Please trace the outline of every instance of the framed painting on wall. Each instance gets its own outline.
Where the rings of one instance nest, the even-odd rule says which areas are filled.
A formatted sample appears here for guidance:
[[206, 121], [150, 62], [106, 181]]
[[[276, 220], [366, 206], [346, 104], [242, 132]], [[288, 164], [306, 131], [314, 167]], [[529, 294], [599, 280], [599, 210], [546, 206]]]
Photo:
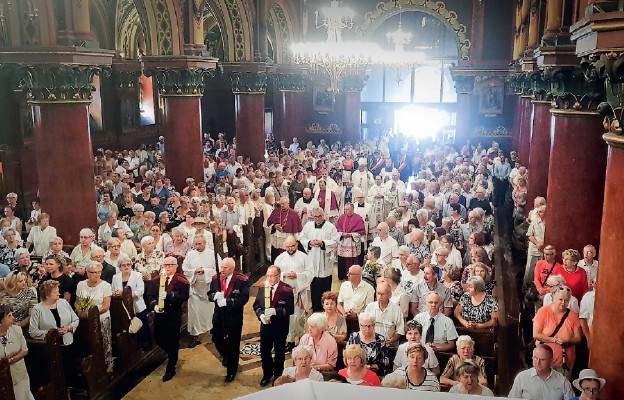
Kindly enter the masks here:
[[314, 88], [313, 93], [313, 110], [321, 114], [326, 114], [334, 112], [334, 107], [335, 99], [333, 93], [328, 91], [323, 88]]

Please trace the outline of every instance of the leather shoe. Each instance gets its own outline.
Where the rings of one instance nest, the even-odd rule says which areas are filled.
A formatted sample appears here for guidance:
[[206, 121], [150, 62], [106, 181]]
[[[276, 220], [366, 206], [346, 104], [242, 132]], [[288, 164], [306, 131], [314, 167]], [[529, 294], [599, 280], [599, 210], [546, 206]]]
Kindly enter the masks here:
[[166, 382], [172, 379], [175, 375], [176, 374], [175, 371], [171, 372], [172, 371], [169, 371], [165, 373], [162, 379], [163, 382]]
[[261, 381], [260, 380], [260, 384], [262, 387], [266, 387], [271, 381], [271, 377], [263, 377]]
[[236, 375], [237, 374], [228, 374], [225, 379], [225, 382], [228, 383], [232, 382], [234, 379]]
[[197, 346], [202, 344], [201, 340], [195, 339], [190, 343], [189, 348], [195, 348]]

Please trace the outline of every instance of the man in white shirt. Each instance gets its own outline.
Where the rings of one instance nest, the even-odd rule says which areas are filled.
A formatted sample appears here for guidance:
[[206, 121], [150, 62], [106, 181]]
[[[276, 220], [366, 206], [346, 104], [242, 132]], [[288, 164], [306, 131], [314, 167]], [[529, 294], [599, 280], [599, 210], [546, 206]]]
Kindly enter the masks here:
[[303, 329], [305, 321], [305, 313], [308, 309], [310, 305], [308, 300], [310, 286], [314, 276], [314, 267], [311, 260], [306, 253], [298, 251], [298, 244], [294, 236], [288, 236], [284, 242], [285, 251], [275, 258], [274, 265], [280, 267], [281, 273], [281, 280], [293, 288], [294, 302], [294, 314], [290, 316], [289, 330], [287, 338], [287, 349], [293, 350], [295, 338], [303, 336]]
[[378, 224], [377, 229], [378, 236], [372, 241], [371, 246], [375, 246], [380, 247], [381, 251], [380, 260], [386, 265], [391, 265], [393, 259], [398, 259], [399, 255], [398, 248], [398, 244], [396, 240], [389, 236], [389, 227], [387, 223], [383, 222]]
[[548, 400], [566, 400], [571, 399], [575, 396], [570, 383], [563, 375], [552, 368], [553, 356], [553, 351], [547, 344], [539, 344], [533, 351], [533, 368], [520, 372], [516, 377], [508, 397], [512, 398]]
[[424, 282], [424, 272], [420, 268], [421, 261], [418, 257], [414, 255], [409, 255], [406, 261], [407, 268], [401, 272], [401, 281], [400, 285], [404, 288], [408, 296], [411, 298], [414, 288], [419, 284]]
[[199, 336], [211, 330], [214, 310], [214, 303], [209, 301], [207, 295], [209, 288], [211, 278], [216, 274], [215, 256], [213, 250], [206, 247], [206, 238], [202, 235], [196, 235], [193, 240], [194, 248], [188, 252], [182, 266], [183, 273], [190, 283], [190, 296], [188, 302], [188, 330], [193, 339], [190, 347], [194, 347], [201, 343]]
[[436, 292], [443, 301], [440, 304], [440, 310], [447, 316], [451, 315], [453, 308], [451, 296], [442, 282], [438, 281], [438, 267], [429, 265], [423, 268], [423, 282], [416, 285], [412, 290], [411, 305], [412, 315], [424, 312], [428, 309], [428, 306], [426, 298], [430, 292]]
[[422, 325], [423, 333], [421, 340], [423, 344], [429, 344], [434, 351], [443, 351], [448, 352], [453, 350], [455, 346], [455, 341], [458, 335], [452, 320], [440, 312], [440, 306], [443, 300], [437, 292], [431, 292], [426, 296], [427, 310], [417, 315], [414, 319]]
[[583, 249], [583, 254], [584, 258], [578, 262], [578, 266], [582, 268], [586, 271], [589, 285], [590, 288], [592, 288], [592, 281], [596, 278], [598, 267], [598, 260], [595, 259], [596, 250], [594, 246], [588, 243]]
[[98, 229], [98, 243], [102, 246], [106, 246], [107, 242], [112, 238], [112, 234], [116, 229], [120, 228], [124, 230], [126, 237], [130, 239], [133, 237], [133, 233], [125, 221], [117, 220], [118, 213], [114, 211], [110, 211], [107, 215], [107, 222], [101, 225]]
[[377, 300], [368, 304], [364, 312], [375, 316], [375, 333], [384, 336], [387, 346], [393, 346], [397, 347], [400, 336], [405, 334], [403, 313], [400, 306], [390, 301], [392, 291], [390, 286], [386, 282], [382, 282], [377, 285]]
[[348, 280], [342, 283], [339, 292], [337, 309], [346, 319], [350, 319], [357, 322], [357, 317], [359, 313], [363, 311], [368, 304], [374, 301], [374, 290], [372, 286], [366, 282], [362, 280], [362, 267], [358, 265], [352, 265], [348, 271]]
[[581, 300], [580, 304], [580, 308], [579, 315], [580, 323], [583, 333], [587, 339], [588, 347], [591, 347], [592, 332], [591, 328], [593, 323], [594, 313], [595, 296], [596, 288], [596, 278], [592, 282], [593, 286], [593, 290], [586, 293]]
[[530, 286], [534, 278], [534, 273], [535, 265], [539, 259], [543, 258], [544, 239], [545, 229], [545, 224], [546, 206], [544, 205], [537, 209], [538, 218], [533, 219], [530, 224], [526, 234], [529, 241], [527, 252], [527, 263], [525, 269], [524, 282], [527, 287]]
[[352, 173], [351, 180], [353, 183], [355, 189], [356, 187], [361, 190], [365, 197], [367, 196], [369, 188], [373, 186], [374, 182], [373, 176], [371, 172], [367, 170], [367, 162], [366, 158], [360, 158], [358, 161], [358, 169]]

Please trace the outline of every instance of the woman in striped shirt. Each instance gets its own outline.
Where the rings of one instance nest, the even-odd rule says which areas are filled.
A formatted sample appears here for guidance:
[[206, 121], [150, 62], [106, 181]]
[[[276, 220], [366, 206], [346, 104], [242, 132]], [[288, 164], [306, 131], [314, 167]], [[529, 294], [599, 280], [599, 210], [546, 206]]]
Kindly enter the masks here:
[[400, 368], [388, 376], [393, 376], [395, 375], [404, 377], [405, 383], [405, 388], [409, 390], [413, 390], [439, 392], [440, 388], [439, 382], [435, 375], [431, 371], [424, 368], [423, 366], [428, 356], [427, 350], [425, 348], [421, 343], [411, 343], [407, 349], [407, 355], [408, 363], [407, 367]]

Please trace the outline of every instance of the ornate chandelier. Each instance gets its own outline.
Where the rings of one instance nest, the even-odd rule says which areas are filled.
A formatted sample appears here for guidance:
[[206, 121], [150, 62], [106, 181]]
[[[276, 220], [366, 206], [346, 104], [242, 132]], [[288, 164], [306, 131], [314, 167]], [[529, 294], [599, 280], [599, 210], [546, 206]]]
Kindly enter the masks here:
[[393, 32], [388, 32], [386, 35], [388, 42], [394, 45], [394, 51], [385, 52], [383, 64], [391, 68], [395, 68], [396, 72], [396, 81], [398, 86], [403, 81], [402, 76], [402, 69], [408, 67], [419, 65], [426, 63], [426, 54], [419, 52], [405, 51], [405, 46], [411, 43], [412, 33], [403, 31], [402, 26], [402, 22], [401, 11], [399, 11], [399, 21], [397, 30]]
[[326, 73], [330, 80], [328, 91], [335, 93], [340, 91], [340, 84], [343, 76], [349, 74], [358, 74], [362, 67], [375, 62], [375, 58], [382, 54], [380, 47], [373, 43], [342, 41], [342, 29], [352, 29], [354, 25], [353, 16], [353, 11], [340, 5], [340, 0], [332, 0], [329, 7], [322, 8], [322, 17], [319, 21], [319, 11], [315, 11], [315, 24], [317, 28], [327, 28], [327, 38], [325, 42], [292, 43], [293, 59], [296, 64], [308, 64], [314, 74]]

